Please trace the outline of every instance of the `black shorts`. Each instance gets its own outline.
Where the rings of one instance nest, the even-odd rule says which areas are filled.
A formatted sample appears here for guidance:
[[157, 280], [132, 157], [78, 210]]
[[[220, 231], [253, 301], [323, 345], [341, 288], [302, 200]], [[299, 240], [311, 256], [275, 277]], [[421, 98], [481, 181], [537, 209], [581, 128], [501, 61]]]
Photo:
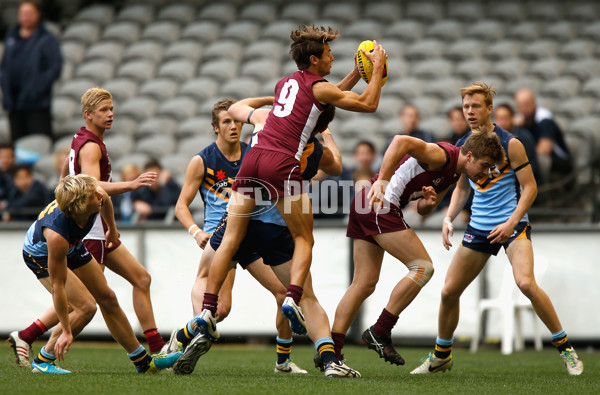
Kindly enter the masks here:
[[[238, 250], [234, 256], [233, 260], [239, 262], [240, 266], [244, 269], [249, 265], [262, 257], [264, 263], [271, 266], [276, 266], [284, 263], [292, 259], [294, 248], [294, 242], [289, 231], [286, 227], [254, 220], [249, 221], [247, 233]], [[213, 249], [217, 250], [221, 243], [227, 224], [226, 218], [224, 218], [221, 223], [215, 230], [210, 239], [210, 244]]]
[[[85, 247], [83, 243], [79, 242], [67, 256], [67, 267], [72, 270], [79, 268], [90, 262], [93, 258], [89, 251]], [[22, 252], [24, 261], [30, 270], [35, 274], [38, 279], [49, 277], [48, 264], [48, 256], [32, 256], [24, 251]]]
[[496, 243], [492, 245], [487, 238], [491, 231], [482, 231], [474, 228], [468, 225], [461, 244], [465, 247], [471, 249], [496, 256], [502, 246], [506, 250], [513, 240], [525, 238], [531, 241], [531, 225], [527, 222], [520, 222], [515, 228], [509, 240], [503, 244]]

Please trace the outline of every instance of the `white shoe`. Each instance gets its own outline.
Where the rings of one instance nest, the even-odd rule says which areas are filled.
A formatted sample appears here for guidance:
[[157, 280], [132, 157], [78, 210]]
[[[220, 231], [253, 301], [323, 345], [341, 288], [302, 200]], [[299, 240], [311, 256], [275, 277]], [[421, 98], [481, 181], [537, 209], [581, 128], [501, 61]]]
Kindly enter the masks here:
[[424, 374], [435, 373], [441, 371], [451, 370], [452, 366], [453, 366], [452, 355], [450, 355], [446, 358], [439, 358], [435, 357], [431, 352], [429, 356], [424, 359], [422, 364], [410, 372], [410, 374]]
[[208, 337], [210, 341], [215, 341], [219, 339], [220, 335], [217, 330], [216, 325], [216, 319], [212, 315], [211, 311], [205, 308], [202, 312], [195, 317], [196, 325], [198, 329]]
[[169, 340], [163, 347], [161, 350], [161, 355], [164, 351], [165, 354], [169, 354], [174, 352], [181, 351], [183, 352], [183, 347], [181, 343], [177, 340], [177, 334], [180, 329], [174, 329], [171, 333]]
[[29, 360], [32, 353], [32, 347], [26, 342], [19, 337], [19, 331], [12, 331], [9, 336], [8, 341], [13, 349], [16, 358], [16, 362], [19, 366], [24, 367], [31, 367], [30, 360]]
[[288, 358], [284, 363], [280, 364], [276, 364], [274, 371], [276, 373], [283, 373], [302, 374], [306, 374], [307, 372], [306, 370], [302, 369], [297, 365], [290, 359]]
[[349, 367], [343, 363], [330, 362], [325, 365], [325, 376], [335, 378], [358, 378], [362, 375], [357, 371]]
[[307, 333], [305, 320], [301, 309], [295, 302], [292, 297], [286, 297], [283, 303], [282, 308], [282, 312], [285, 317], [289, 319], [291, 328], [293, 332], [300, 335], [304, 335]]
[[560, 353], [562, 358], [565, 363], [567, 370], [570, 375], [578, 375], [582, 374], [584, 368], [583, 363], [579, 358], [577, 354], [573, 348], [569, 348], [564, 351]]

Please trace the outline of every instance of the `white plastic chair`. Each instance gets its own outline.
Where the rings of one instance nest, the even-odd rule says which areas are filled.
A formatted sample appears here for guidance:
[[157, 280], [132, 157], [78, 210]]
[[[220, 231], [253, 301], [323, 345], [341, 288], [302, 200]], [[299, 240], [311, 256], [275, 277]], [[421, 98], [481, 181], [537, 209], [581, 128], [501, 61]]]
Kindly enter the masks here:
[[[510, 354], [514, 351], [519, 351], [524, 349], [524, 340], [522, 331], [523, 325], [521, 318], [521, 311], [530, 311], [533, 317], [533, 326], [534, 346], [537, 351], [542, 350], [542, 341], [541, 334], [537, 317], [529, 300], [526, 296], [521, 293], [515, 282], [511, 264], [506, 264], [503, 274], [501, 287], [498, 295], [494, 298], [484, 299], [480, 299], [477, 305], [476, 329], [471, 341], [470, 350], [473, 353], [477, 351], [480, 341], [480, 337], [483, 321], [483, 313], [487, 310], [498, 309], [502, 316], [501, 353], [506, 355]], [[535, 256], [534, 261], [534, 275], [537, 283], [539, 283], [548, 266], [548, 262], [546, 258], [542, 256]]]

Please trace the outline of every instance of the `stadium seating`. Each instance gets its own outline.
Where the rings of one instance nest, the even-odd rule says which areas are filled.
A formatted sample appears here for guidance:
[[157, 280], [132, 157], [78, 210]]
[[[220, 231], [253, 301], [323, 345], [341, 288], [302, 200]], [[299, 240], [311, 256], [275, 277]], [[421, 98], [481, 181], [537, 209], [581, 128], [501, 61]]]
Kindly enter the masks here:
[[[600, 120], [600, 105], [594, 103], [600, 96], [600, 23], [597, 19], [600, 6], [592, 0], [581, 0], [574, 6], [555, 0], [543, 2], [456, 0], [411, 0], [403, 2], [380, 0], [364, 3], [351, 0], [292, 3], [278, 0], [209, 2], [200, 0], [156, 1], [123, 0], [116, 6], [105, 3], [64, 2], [64, 21], [48, 25], [58, 33], [64, 58], [63, 75], [55, 87], [54, 134], [57, 139], [70, 135], [83, 124], [79, 110], [80, 96], [90, 87], [100, 85], [113, 92], [117, 117], [111, 134], [123, 133], [134, 139], [134, 146], [159, 131], [160, 120], [170, 120], [163, 134], [176, 137], [173, 156], [183, 148], [196, 153], [203, 146], [183, 147], [180, 142], [201, 133], [210, 139], [194, 140], [195, 145], [213, 140], [210, 125], [210, 110], [215, 101], [225, 97], [239, 98], [258, 95], [272, 95], [275, 82], [297, 69], [289, 56], [290, 32], [300, 24], [330, 24], [340, 31], [340, 37], [331, 44], [335, 60], [329, 80], [339, 82], [353, 66], [353, 54], [363, 39], [376, 39], [384, 45], [388, 54], [389, 78], [382, 92], [379, 111], [372, 117], [339, 110], [336, 136], [354, 135], [350, 120], [373, 124], [366, 129], [392, 133], [398, 131], [397, 114], [403, 104], [417, 102], [422, 108], [422, 122], [439, 130], [447, 110], [461, 101], [457, 90], [472, 81], [481, 80], [492, 83], [498, 92], [496, 102], [502, 100], [514, 105], [512, 94], [523, 86], [533, 89], [544, 103], [551, 104], [566, 133], [585, 130], [596, 134]], [[7, 27], [14, 24], [16, 2], [0, 4], [0, 12]], [[5, 117], [0, 110], [0, 140], [7, 136]], [[354, 90], [361, 93], [366, 84], [360, 80]], [[433, 133], [446, 133], [446, 127]], [[182, 167], [173, 164], [173, 172]]]

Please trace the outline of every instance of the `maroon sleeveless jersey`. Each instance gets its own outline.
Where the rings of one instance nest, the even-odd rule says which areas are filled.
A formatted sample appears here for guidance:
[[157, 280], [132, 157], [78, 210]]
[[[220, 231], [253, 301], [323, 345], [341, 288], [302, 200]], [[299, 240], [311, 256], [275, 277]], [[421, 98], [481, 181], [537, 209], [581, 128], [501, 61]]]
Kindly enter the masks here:
[[446, 152], [447, 160], [444, 166], [440, 169], [432, 171], [427, 169], [424, 165], [411, 156], [407, 155], [401, 160], [385, 191], [385, 199], [391, 203], [401, 208], [406, 206], [411, 201], [422, 197], [422, 186], [432, 186], [437, 193], [441, 192], [458, 181], [460, 174], [455, 173], [458, 161], [460, 149], [448, 143], [437, 143]]
[[75, 135], [72, 141], [70, 154], [69, 155], [69, 174], [76, 175], [81, 173], [81, 169], [79, 163], [79, 153], [84, 144], [90, 141], [97, 144], [100, 147], [102, 154], [100, 161], [100, 181], [109, 182], [112, 180], [111, 171], [111, 164], [104, 142], [94, 134], [84, 127], [82, 127]]
[[[75, 135], [72, 141], [71, 148], [69, 155], [69, 174], [74, 175], [81, 174], [81, 168], [79, 164], [79, 153], [84, 144], [91, 142], [95, 143], [100, 147], [102, 154], [100, 161], [100, 181], [108, 182], [112, 181], [111, 170], [111, 165], [104, 142], [91, 132], [84, 127], [82, 127]], [[104, 240], [107, 227], [100, 215], [98, 215], [94, 224], [91, 230], [83, 239]], [[101, 261], [97, 258], [99, 262]]]
[[305, 145], [312, 134], [316, 123], [325, 106], [318, 102], [313, 95], [312, 88], [315, 82], [327, 81], [322, 77], [306, 70], [300, 70], [277, 82], [275, 89], [275, 100], [264, 127], [258, 136], [258, 140], [255, 146], [264, 149], [281, 152], [292, 156], [300, 161]]

